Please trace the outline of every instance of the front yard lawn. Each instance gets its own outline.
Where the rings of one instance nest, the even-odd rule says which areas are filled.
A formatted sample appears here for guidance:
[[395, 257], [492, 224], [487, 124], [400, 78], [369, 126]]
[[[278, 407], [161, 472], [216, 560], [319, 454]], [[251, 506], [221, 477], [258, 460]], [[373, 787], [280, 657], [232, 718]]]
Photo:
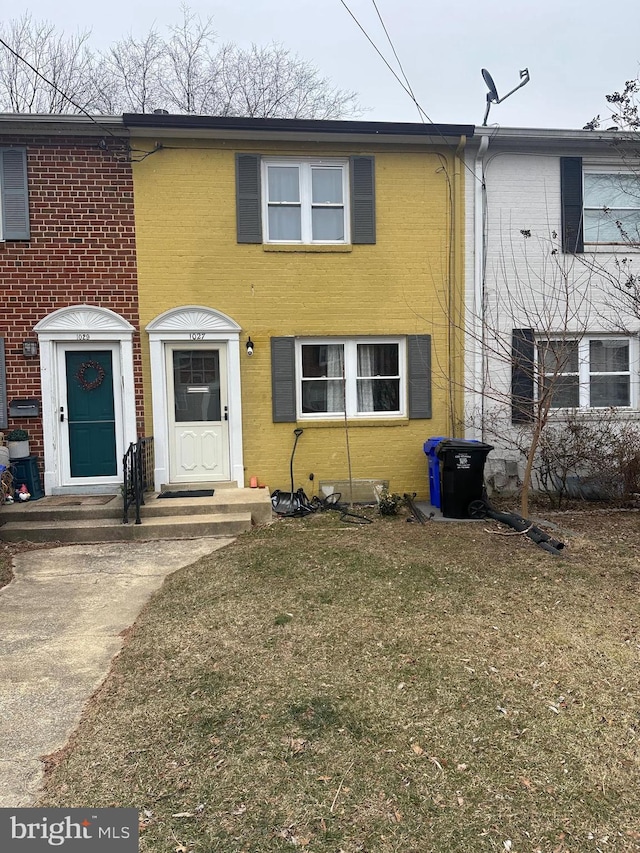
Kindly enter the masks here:
[[349, 526], [328, 515], [279, 522], [239, 538], [233, 545], [170, 577], [133, 627], [108, 679], [91, 702], [69, 748], [52, 759], [42, 806], [135, 806], [141, 811], [141, 851], [191, 853], [264, 853], [296, 849], [317, 853], [471, 853], [478, 851], [640, 851], [640, 673], [638, 513], [556, 515], [556, 522], [572, 529], [563, 560], [550, 556], [519, 535], [499, 535], [493, 522], [408, 524], [402, 519], [380, 519], [368, 527]]

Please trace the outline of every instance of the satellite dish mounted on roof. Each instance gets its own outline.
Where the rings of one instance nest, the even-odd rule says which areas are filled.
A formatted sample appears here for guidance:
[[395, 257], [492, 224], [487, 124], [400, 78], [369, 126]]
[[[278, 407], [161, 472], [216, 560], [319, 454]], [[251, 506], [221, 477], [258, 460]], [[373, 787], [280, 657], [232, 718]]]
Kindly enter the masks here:
[[490, 109], [492, 103], [499, 104], [516, 91], [528, 83], [530, 79], [528, 68], [520, 71], [521, 82], [513, 89], [501, 98], [498, 95], [497, 88], [489, 71], [483, 68], [481, 72], [488, 89], [486, 97], [487, 104], [483, 122], [483, 126], [487, 126], [487, 121]]

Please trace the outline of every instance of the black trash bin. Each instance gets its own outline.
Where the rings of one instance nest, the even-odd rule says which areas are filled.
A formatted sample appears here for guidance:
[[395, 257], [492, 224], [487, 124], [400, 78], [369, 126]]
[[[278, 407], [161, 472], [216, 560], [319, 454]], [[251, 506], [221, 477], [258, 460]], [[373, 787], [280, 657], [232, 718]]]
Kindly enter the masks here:
[[476, 501], [482, 501], [484, 485], [484, 468], [486, 457], [494, 446], [477, 441], [456, 439], [445, 439], [437, 446], [436, 453], [440, 462], [441, 492], [441, 510], [444, 517], [453, 518], [469, 518], [476, 514], [477, 507], [470, 510], [470, 505]]

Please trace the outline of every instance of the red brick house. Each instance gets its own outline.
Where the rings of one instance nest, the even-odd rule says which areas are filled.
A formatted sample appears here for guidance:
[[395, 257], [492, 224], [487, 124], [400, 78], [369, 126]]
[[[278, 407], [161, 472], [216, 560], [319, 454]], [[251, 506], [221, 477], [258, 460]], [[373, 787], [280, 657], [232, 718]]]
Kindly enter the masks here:
[[23, 428], [29, 432], [31, 455], [36, 457], [46, 494], [73, 492], [114, 492], [122, 481], [122, 457], [130, 441], [144, 433], [137, 286], [133, 190], [128, 135], [119, 119], [101, 118], [95, 121], [83, 116], [33, 116], [0, 114], [0, 431]]

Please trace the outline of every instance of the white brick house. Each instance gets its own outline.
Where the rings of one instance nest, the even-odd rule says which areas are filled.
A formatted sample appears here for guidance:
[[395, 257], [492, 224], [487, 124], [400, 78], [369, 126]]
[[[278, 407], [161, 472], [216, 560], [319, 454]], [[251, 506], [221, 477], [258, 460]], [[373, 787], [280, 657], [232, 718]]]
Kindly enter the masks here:
[[558, 355], [550, 418], [555, 420], [570, 410], [587, 419], [602, 417], [603, 411], [615, 411], [616, 417], [640, 420], [640, 356], [638, 344], [639, 319], [620, 298], [614, 283], [640, 271], [640, 167], [619, 133], [611, 132], [536, 129], [478, 128], [466, 151], [466, 217], [465, 428], [467, 437], [485, 440], [495, 445], [486, 470], [489, 483], [499, 489], [515, 485], [523, 456], [511, 447], [518, 435], [526, 443], [532, 415], [544, 381], [545, 360]]

